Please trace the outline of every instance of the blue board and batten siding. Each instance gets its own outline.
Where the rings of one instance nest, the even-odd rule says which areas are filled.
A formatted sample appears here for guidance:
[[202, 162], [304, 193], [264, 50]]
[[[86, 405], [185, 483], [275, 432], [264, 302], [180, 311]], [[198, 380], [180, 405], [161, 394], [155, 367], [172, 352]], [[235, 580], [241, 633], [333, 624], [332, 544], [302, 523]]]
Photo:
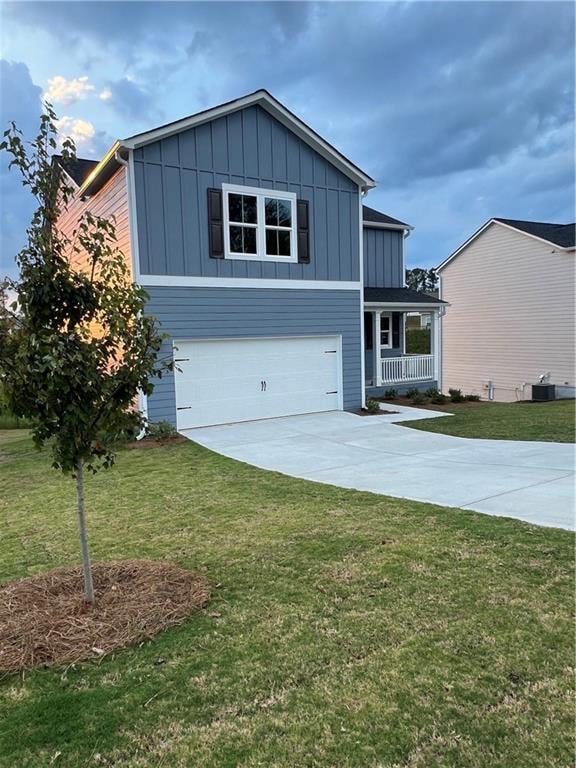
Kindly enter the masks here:
[[[360, 291], [300, 289], [153, 287], [147, 289], [150, 296], [148, 310], [160, 321], [162, 330], [175, 340], [187, 339], [281, 337], [312, 335], [342, 335], [343, 389], [344, 409], [357, 409], [362, 405], [361, 361], [360, 314]], [[176, 406], [173, 374], [168, 374], [156, 383], [155, 390], [148, 402], [148, 418], [152, 421], [166, 420], [176, 425]], [[161, 357], [172, 357], [172, 341], [168, 340], [163, 346]]]
[[[360, 282], [359, 187], [259, 106], [253, 106], [147, 145], [134, 151], [134, 170], [140, 280], [149, 294], [148, 311], [159, 320], [162, 332], [168, 335], [161, 354], [172, 357], [172, 340], [329, 335], [342, 335], [343, 401], [345, 409], [359, 408], [362, 402], [361, 359], [361, 290], [326, 289], [257, 287], [260, 279]], [[241, 260], [213, 259], [209, 257], [207, 190], [225, 183], [287, 191], [309, 201], [310, 233], [310, 264]], [[148, 402], [148, 418], [152, 421], [167, 420], [176, 425], [174, 376], [170, 374], [159, 380]], [[147, 284], [146, 275], [177, 277], [254, 279], [254, 287], [188, 286]]]
[[[358, 281], [360, 277], [359, 252], [359, 191], [357, 185], [259, 106], [252, 106], [137, 149], [134, 153], [135, 188], [137, 211], [140, 273], [145, 283], [145, 275], [173, 275], [210, 277]], [[310, 202], [310, 264], [213, 259], [208, 256], [207, 188], [220, 187], [224, 183], [289, 191]]]
[[363, 232], [364, 272], [364, 286], [369, 287], [386, 287], [395, 288], [404, 287], [404, 261], [403, 257], [404, 239], [404, 231], [389, 230], [378, 228], [365, 227]]

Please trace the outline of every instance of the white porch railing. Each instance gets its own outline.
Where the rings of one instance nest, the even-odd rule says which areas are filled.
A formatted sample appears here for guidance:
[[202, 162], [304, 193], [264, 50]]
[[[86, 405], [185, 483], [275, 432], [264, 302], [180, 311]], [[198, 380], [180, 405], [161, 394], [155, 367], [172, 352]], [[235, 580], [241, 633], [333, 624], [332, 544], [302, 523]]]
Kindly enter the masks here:
[[377, 384], [388, 384], [430, 379], [434, 379], [434, 356], [430, 354], [428, 355], [407, 355], [396, 357], [381, 359], [381, 381]]

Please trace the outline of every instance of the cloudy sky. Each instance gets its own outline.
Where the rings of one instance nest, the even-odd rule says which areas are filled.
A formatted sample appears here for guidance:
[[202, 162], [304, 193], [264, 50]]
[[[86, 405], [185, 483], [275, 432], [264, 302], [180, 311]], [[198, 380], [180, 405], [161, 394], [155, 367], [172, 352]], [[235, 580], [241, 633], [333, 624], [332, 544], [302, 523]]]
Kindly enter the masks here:
[[[567, 2], [319, 2], [154, 3], [21, 2], [1, 4], [1, 67], [0, 114], [2, 126], [14, 118], [30, 137], [34, 133], [41, 101], [46, 94], [56, 108], [63, 129], [76, 138], [79, 156], [98, 158], [112, 141], [264, 87], [378, 181], [367, 203], [416, 226], [408, 242], [409, 266], [436, 265], [490, 216], [563, 222], [574, 221], [574, 4]], [[21, 247], [31, 208], [29, 198], [2, 161], [0, 168], [1, 219], [0, 242], [0, 275], [14, 272], [13, 255]]]

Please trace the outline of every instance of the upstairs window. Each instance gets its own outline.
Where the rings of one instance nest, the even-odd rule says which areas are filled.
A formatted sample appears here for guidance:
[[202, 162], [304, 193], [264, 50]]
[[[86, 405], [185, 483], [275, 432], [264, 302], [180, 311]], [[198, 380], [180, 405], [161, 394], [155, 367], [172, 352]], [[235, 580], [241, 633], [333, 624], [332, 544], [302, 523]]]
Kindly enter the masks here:
[[296, 213], [296, 195], [288, 192], [267, 190], [223, 184], [224, 236], [225, 258], [236, 259], [288, 262], [297, 262]]

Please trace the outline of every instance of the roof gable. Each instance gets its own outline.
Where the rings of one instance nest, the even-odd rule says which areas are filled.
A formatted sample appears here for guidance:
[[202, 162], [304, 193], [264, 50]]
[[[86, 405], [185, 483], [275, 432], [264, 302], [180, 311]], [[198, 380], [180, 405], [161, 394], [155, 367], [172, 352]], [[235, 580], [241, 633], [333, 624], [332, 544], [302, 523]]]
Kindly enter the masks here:
[[253, 105], [259, 105], [303, 141], [356, 183], [366, 189], [374, 187], [375, 183], [373, 179], [352, 162], [264, 89], [261, 89], [245, 96], [142, 133], [133, 135], [121, 141], [121, 145], [128, 149], [135, 149], [193, 127], [203, 124]]
[[546, 241], [563, 248], [575, 247], [576, 224], [563, 224], [506, 219], [504, 218], [495, 218], [494, 221], [511, 227], [525, 233]]
[[[499, 218], [492, 218], [483, 225], [469, 238], [437, 267], [435, 271], [440, 271], [454, 259], [485, 231], [492, 226], [504, 227], [537, 240], [556, 249], [565, 250], [574, 250], [574, 242], [575, 224], [558, 224], [539, 222], [532, 222]], [[555, 242], [552, 237], [560, 242]], [[565, 241], [566, 245], [560, 244]]]

